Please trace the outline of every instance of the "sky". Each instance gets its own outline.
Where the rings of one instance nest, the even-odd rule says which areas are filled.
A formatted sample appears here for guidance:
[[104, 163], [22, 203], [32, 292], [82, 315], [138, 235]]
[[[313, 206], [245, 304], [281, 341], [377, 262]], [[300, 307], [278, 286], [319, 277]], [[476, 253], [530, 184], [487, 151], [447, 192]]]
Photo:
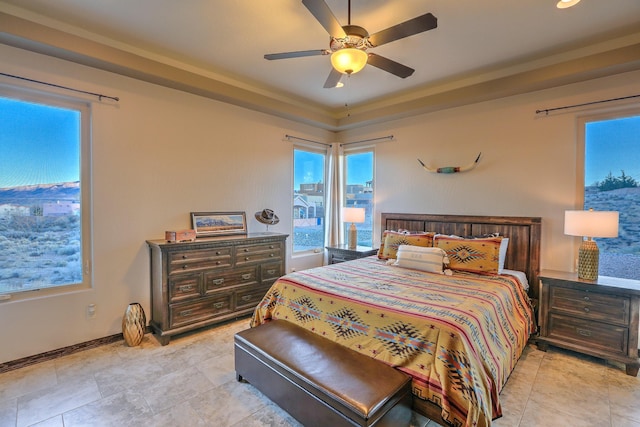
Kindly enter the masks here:
[[79, 181], [79, 159], [80, 115], [77, 111], [14, 100], [0, 97], [0, 188], [5, 188], [28, 185]]
[[[301, 183], [315, 183], [323, 181], [324, 175], [324, 154], [317, 153], [300, 150], [295, 150], [295, 165], [294, 188], [298, 190]], [[373, 179], [373, 153], [371, 152], [347, 155], [347, 184], [364, 184]]]
[[586, 129], [585, 174], [585, 186], [591, 185], [598, 181], [602, 181], [610, 172], [615, 177], [621, 176], [621, 171], [633, 178], [640, 183], [640, 116], [588, 123]]

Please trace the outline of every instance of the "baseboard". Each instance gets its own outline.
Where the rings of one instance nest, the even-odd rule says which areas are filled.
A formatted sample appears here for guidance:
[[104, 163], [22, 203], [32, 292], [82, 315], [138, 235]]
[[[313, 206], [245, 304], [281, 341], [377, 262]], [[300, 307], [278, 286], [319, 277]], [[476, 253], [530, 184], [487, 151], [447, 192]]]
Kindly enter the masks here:
[[121, 333], [81, 343], [55, 350], [50, 351], [3, 363], [0, 363], [0, 374], [6, 372], [14, 370], [53, 359], [104, 345], [123, 340], [123, 335]]

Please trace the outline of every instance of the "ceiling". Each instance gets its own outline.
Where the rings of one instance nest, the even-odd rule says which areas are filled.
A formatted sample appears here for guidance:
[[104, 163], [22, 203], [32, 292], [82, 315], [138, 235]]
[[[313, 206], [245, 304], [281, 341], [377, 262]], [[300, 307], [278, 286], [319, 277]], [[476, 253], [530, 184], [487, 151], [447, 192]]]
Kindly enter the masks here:
[[[246, 103], [262, 103], [261, 99], [279, 101], [292, 107], [284, 116], [295, 116], [298, 107], [301, 121], [314, 122], [325, 128], [336, 130], [413, 111], [424, 111], [426, 98], [487, 82], [496, 82], [538, 70], [574, 61], [572, 74], [580, 75], [576, 60], [628, 47], [625, 59], [610, 59], [597, 66], [600, 72], [582, 76], [578, 80], [610, 73], [613, 65], [618, 72], [640, 68], [640, 0], [584, 0], [570, 9], [555, 8], [556, 0], [352, 0], [351, 23], [365, 27], [371, 34], [430, 11], [438, 20], [438, 28], [369, 50], [415, 69], [413, 76], [403, 79], [369, 65], [362, 72], [343, 78], [344, 88], [323, 89], [331, 68], [329, 55], [268, 61], [262, 55], [270, 53], [328, 48], [329, 35], [299, 0], [54, 0], [0, 0], [0, 12], [33, 22], [185, 70], [243, 91]], [[347, 0], [325, 0], [342, 26], [347, 24]], [[2, 42], [22, 47], [19, 43], [0, 38]], [[571, 80], [560, 79], [549, 84], [564, 84]], [[515, 83], [505, 80], [504, 88]]]

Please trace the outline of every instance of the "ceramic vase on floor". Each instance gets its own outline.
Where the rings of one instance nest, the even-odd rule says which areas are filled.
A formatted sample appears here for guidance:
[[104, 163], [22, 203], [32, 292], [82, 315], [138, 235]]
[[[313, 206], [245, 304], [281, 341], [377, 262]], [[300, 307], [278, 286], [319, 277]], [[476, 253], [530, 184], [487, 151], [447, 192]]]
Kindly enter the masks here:
[[146, 317], [142, 306], [138, 303], [130, 303], [126, 309], [122, 321], [122, 330], [125, 343], [130, 347], [139, 345], [144, 337], [146, 326]]

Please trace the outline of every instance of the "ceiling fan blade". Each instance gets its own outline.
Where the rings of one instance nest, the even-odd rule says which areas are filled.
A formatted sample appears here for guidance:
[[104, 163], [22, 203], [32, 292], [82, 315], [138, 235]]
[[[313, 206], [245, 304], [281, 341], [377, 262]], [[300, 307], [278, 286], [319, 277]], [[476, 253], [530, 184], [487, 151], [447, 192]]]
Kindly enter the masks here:
[[264, 58], [268, 60], [273, 60], [293, 58], [311, 56], [323, 55], [327, 55], [331, 53], [328, 49], [321, 49], [319, 50], [310, 50], [304, 51], [288, 52], [269, 54], [265, 54]]
[[332, 67], [329, 75], [323, 87], [326, 88], [335, 88], [339, 82], [343, 74], [336, 70]]
[[388, 28], [374, 34], [369, 37], [369, 41], [373, 46], [377, 46], [410, 36], [433, 29], [437, 27], [437, 18], [430, 13], [425, 14]]
[[367, 63], [382, 70], [386, 71], [397, 76], [401, 78], [405, 78], [411, 76], [415, 70], [411, 68], [382, 56], [373, 53], [369, 53]]
[[302, 0], [303, 4], [319, 22], [332, 37], [337, 38], [343, 38], [347, 36], [344, 30], [324, 0]]

